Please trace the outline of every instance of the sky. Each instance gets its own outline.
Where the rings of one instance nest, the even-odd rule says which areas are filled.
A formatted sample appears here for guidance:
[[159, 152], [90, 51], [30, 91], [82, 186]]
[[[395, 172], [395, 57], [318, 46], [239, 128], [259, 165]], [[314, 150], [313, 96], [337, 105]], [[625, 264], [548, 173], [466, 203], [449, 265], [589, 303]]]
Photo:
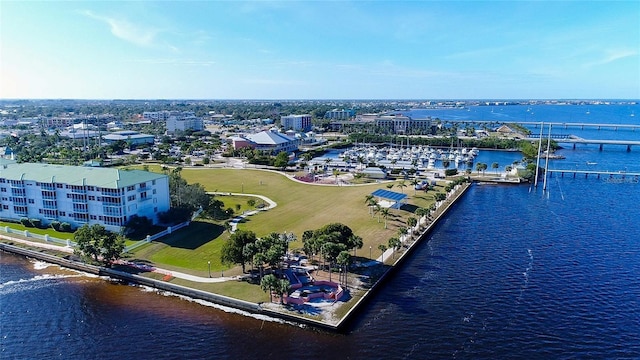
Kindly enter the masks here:
[[0, 1], [0, 98], [133, 99], [640, 99], [640, 1], [234, 1]]

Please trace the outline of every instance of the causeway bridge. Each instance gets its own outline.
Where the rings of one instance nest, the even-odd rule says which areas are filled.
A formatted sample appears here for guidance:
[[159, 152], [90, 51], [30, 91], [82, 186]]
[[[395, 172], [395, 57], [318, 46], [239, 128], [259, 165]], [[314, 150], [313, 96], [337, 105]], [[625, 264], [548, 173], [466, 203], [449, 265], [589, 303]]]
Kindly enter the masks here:
[[593, 171], [587, 170], [565, 169], [547, 169], [549, 176], [553, 176], [553, 174], [559, 174], [563, 178], [565, 174], [572, 175], [575, 179], [579, 175], [584, 175], [585, 178], [587, 178], [591, 175], [595, 175], [598, 179], [604, 176], [607, 180], [611, 180], [613, 182], [640, 182], [640, 172], [614, 171]]
[[[575, 149], [577, 144], [598, 144], [601, 151], [604, 145], [618, 145], [627, 146], [627, 151], [631, 151], [631, 146], [640, 146], [640, 141], [636, 140], [615, 140], [593, 139], [586, 139], [573, 135], [553, 135], [552, 133], [551, 138], [555, 140], [559, 143], [568, 143], [573, 144], [573, 148]], [[531, 135], [525, 139], [532, 141], [538, 141], [541, 137]]]
[[584, 123], [562, 122], [542, 122], [520, 121], [490, 120], [441, 120], [440, 121], [445, 124], [452, 123], [461, 124], [480, 125], [484, 124], [492, 126], [498, 124], [516, 124], [532, 128], [537, 128], [546, 127], [550, 125], [553, 127], [566, 129], [573, 128], [585, 129], [586, 128], [594, 128], [599, 130], [603, 129], [622, 130], [640, 131], [640, 125], [628, 124], [595, 123]]

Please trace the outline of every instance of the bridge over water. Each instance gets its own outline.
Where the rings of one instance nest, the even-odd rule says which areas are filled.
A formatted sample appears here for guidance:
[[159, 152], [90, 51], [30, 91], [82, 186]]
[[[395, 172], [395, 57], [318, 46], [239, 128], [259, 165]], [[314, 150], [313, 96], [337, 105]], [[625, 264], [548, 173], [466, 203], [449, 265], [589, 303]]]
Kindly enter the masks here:
[[520, 121], [492, 120], [441, 120], [442, 123], [458, 123], [474, 125], [480, 125], [484, 124], [488, 125], [503, 124], [516, 124], [533, 128], [540, 128], [544, 126], [560, 127], [565, 129], [572, 128], [576, 128], [583, 129], [587, 128], [606, 129], [610, 129], [617, 130], [621, 129], [634, 131], [639, 130], [640, 132], [640, 125], [630, 124], [591, 123], [583, 123], [561, 122], [542, 122]]
[[[632, 140], [616, 140], [594, 139], [586, 139], [573, 135], [551, 135], [551, 138], [555, 140], [559, 143], [572, 143], [575, 150], [577, 144], [598, 144], [601, 151], [604, 145], [620, 145], [627, 146], [627, 151], [631, 151], [631, 146], [640, 146], [640, 141]], [[540, 139], [540, 136], [534, 136], [532, 135], [525, 139], [532, 141], [536, 141]]]
[[545, 171], [549, 172], [549, 175], [558, 174], [562, 177], [566, 174], [573, 175], [574, 179], [578, 175], [584, 175], [586, 179], [590, 175], [594, 175], [598, 178], [604, 176], [614, 182], [640, 182], [640, 172], [612, 171], [592, 171], [586, 170], [564, 169], [548, 169]]

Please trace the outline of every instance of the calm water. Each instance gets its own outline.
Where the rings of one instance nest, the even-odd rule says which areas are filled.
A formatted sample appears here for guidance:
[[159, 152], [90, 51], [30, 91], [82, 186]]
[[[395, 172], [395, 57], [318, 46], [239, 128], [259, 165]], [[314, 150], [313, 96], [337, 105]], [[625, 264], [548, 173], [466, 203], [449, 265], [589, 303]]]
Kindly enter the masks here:
[[[498, 359], [640, 358], [640, 184], [613, 184], [593, 178], [550, 178], [547, 193], [525, 186], [475, 185], [424, 243], [367, 306], [344, 334], [333, 334], [228, 312], [205, 304], [68, 272], [4, 253], [0, 254], [0, 359], [49, 358], [71, 359], [132, 358], [146, 359], [199, 358], [271, 358], [320, 356], [357, 359], [398, 358]], [[640, 164], [640, 150], [586, 153], [580, 149], [566, 151], [599, 163], [621, 161], [620, 165]]]

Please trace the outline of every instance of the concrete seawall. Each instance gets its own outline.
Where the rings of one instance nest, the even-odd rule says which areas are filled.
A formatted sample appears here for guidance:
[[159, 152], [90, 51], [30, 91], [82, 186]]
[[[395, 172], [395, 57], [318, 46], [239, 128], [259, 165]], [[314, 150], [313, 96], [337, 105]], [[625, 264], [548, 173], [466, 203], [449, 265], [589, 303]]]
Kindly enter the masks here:
[[311, 319], [299, 317], [262, 308], [260, 304], [245, 301], [216, 294], [145, 277], [115, 270], [108, 268], [86, 264], [81, 262], [70, 260], [36, 251], [26, 249], [16, 246], [4, 243], [0, 243], [0, 250], [59, 265], [63, 267], [88, 273], [100, 276], [104, 276], [173, 293], [196, 299], [204, 300], [216, 304], [246, 311], [250, 313], [263, 315], [271, 317], [333, 331], [337, 330], [336, 326]]
[[389, 267], [371, 287], [365, 293], [359, 300], [336, 325], [336, 329], [342, 329], [349, 324], [349, 323], [357, 313], [359, 308], [364, 305], [399, 268], [412, 253], [415, 248], [420, 244], [425, 241], [427, 237], [442, 218], [447, 214], [449, 210], [469, 188], [473, 184], [469, 183], [464, 183], [462, 189], [456, 192], [455, 196], [451, 200], [447, 202], [445, 207], [438, 214], [434, 219], [413, 243], [408, 246], [407, 250], [396, 259], [393, 265]]

